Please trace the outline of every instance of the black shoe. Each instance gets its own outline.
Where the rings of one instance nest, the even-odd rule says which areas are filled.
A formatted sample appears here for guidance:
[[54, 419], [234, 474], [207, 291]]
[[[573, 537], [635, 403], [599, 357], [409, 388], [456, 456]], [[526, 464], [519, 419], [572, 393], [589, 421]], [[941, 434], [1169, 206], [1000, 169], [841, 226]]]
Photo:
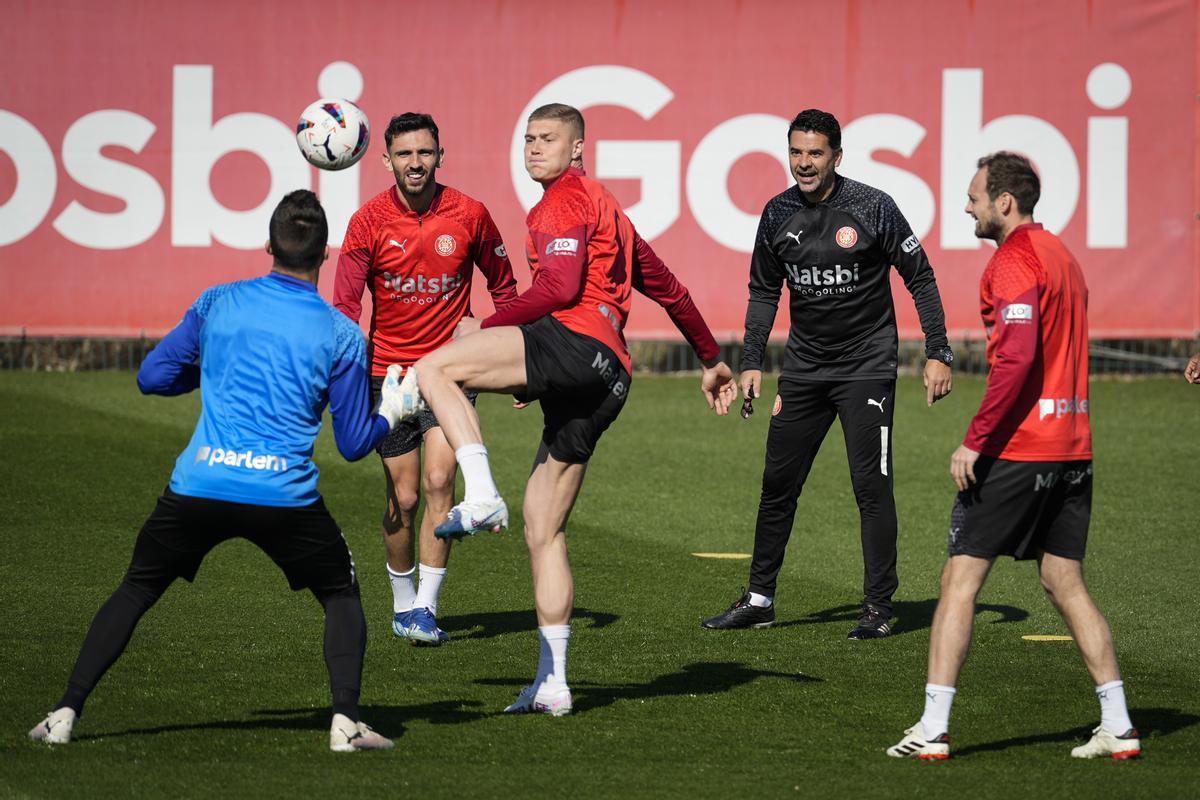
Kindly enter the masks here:
[[751, 605], [749, 593], [744, 593], [730, 608], [719, 614], [702, 621], [702, 628], [713, 629], [763, 628], [772, 626], [775, 621], [774, 605], [759, 607]]
[[863, 611], [854, 627], [849, 631], [848, 640], [862, 640], [883, 638], [891, 634], [894, 624], [897, 620], [887, 612], [868, 603], [864, 605]]

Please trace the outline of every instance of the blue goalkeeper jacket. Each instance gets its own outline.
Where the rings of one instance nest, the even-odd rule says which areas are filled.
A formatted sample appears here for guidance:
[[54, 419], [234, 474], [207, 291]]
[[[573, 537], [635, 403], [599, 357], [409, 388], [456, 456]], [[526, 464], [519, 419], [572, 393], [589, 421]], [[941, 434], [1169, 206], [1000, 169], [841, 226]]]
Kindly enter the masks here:
[[389, 431], [386, 419], [372, 411], [364, 338], [357, 326], [321, 298], [313, 284], [274, 272], [264, 277], [211, 287], [201, 294], [179, 323], [147, 356], [138, 373], [138, 386], [143, 393], [174, 396], [200, 387], [202, 410], [190, 443], [178, 457], [169, 488], [182, 495], [268, 506], [301, 507], [321, 499], [317, 488], [318, 472], [311, 455], [326, 404], [330, 409], [337, 448], [351, 462], [368, 454]]

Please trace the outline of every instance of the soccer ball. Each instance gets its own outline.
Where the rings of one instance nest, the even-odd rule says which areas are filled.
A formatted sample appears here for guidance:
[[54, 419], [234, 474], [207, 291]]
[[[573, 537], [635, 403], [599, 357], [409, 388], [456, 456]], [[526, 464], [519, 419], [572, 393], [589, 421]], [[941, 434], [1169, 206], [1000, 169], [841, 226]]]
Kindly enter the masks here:
[[368, 119], [360, 108], [348, 100], [323, 98], [314, 102], [302, 112], [297, 127], [297, 143], [304, 158], [316, 167], [327, 170], [342, 170], [358, 162], [366, 152], [369, 143], [370, 131]]

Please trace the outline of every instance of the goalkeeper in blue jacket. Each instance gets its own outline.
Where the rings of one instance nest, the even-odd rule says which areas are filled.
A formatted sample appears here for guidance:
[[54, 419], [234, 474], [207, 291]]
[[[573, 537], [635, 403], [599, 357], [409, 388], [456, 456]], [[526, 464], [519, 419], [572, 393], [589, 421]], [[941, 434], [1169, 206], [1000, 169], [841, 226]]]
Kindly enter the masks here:
[[319, 296], [316, 285], [321, 264], [328, 257], [326, 216], [314, 193], [302, 190], [284, 196], [271, 217], [267, 251], [274, 260], [269, 275], [208, 288], [143, 363], [136, 378], [142, 393], [175, 396], [200, 388], [202, 411], [190, 442], [178, 458], [168, 485], [135, 541], [131, 562], [122, 582], [95, 615], [63, 695], [50, 714], [28, 733], [31, 739], [54, 744], [68, 743], [90, 693], [125, 649], [139, 621], [177, 577], [192, 582], [205, 555], [221, 542], [240, 536], [258, 546], [284, 572], [293, 590], [309, 589], [325, 611], [324, 653], [334, 702], [329, 746], [336, 752], [389, 748], [393, 743], [361, 722], [358, 708], [366, 629], [352, 557], [341, 531], [321, 500], [312, 452], [325, 406], [330, 408], [337, 448], [349, 461], [370, 453], [404, 413], [398, 391], [399, 367], [389, 372], [379, 408], [372, 409], [364, 341], [360, 330]]

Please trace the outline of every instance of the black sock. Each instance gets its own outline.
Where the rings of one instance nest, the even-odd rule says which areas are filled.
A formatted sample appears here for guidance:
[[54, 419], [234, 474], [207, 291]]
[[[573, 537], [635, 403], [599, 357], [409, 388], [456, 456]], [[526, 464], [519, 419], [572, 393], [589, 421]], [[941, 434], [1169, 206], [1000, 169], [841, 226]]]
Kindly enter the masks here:
[[362, 669], [366, 642], [366, 625], [357, 585], [337, 593], [318, 597], [325, 610], [324, 656], [329, 673], [334, 713], [344, 715], [355, 722], [359, 721], [358, 703], [360, 694]]

